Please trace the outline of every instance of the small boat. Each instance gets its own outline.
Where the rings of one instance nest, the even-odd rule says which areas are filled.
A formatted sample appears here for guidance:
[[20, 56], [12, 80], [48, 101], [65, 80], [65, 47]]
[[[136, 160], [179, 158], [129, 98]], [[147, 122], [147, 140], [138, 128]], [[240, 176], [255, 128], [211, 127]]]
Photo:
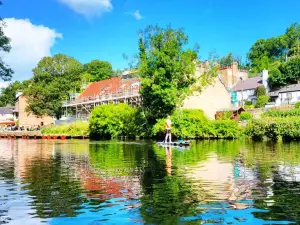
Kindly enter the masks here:
[[190, 141], [184, 141], [170, 142], [166, 142], [162, 141], [164, 142], [158, 142], [156, 143], [160, 146], [190, 146], [191, 142], [190, 144]]

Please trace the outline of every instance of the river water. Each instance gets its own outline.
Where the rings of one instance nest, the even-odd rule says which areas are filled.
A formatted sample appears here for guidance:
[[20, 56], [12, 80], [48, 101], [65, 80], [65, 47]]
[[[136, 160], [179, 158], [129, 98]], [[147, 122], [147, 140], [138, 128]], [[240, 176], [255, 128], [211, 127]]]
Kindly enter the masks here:
[[25, 225], [47, 224], [52, 225], [65, 225], [132, 224], [260, 224], [287, 224], [300, 223], [300, 143], [271, 143], [265, 142], [257, 143], [246, 141], [205, 141], [193, 142], [191, 148], [168, 148], [158, 147], [154, 142], [121, 142], [117, 141], [95, 142], [84, 140], [57, 141], [53, 140], [9, 140], [1, 139], [0, 144], [0, 224]]

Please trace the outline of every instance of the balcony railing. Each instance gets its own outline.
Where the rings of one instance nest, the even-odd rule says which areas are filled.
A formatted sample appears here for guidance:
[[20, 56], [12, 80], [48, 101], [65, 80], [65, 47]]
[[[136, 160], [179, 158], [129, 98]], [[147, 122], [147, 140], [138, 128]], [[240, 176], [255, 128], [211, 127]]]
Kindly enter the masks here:
[[139, 90], [135, 90], [133, 91], [129, 91], [113, 93], [106, 94], [100, 95], [94, 97], [90, 97], [80, 98], [74, 100], [68, 101], [64, 101], [63, 104], [64, 106], [80, 104], [89, 103], [95, 103], [99, 102], [115, 100], [124, 98], [137, 97], [140, 95], [139, 92]]

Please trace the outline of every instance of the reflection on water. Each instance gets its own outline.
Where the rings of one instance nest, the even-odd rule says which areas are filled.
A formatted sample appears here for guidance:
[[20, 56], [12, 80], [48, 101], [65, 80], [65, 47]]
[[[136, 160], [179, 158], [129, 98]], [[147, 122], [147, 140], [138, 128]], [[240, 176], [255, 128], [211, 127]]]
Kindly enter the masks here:
[[24, 225], [49, 224], [53, 225], [100, 224], [283, 224], [300, 223], [300, 143], [260, 143], [236, 141], [208, 141], [194, 142], [190, 149], [183, 149], [167, 147], [159, 147], [150, 142], [90, 142], [86, 140], [57, 141], [47, 140], [0, 140], [0, 224], [20, 224]]

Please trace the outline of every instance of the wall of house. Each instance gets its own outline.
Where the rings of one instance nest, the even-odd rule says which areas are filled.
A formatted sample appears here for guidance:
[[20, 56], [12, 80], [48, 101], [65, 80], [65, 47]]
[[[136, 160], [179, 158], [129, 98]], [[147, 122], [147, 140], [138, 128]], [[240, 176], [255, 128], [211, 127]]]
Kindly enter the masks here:
[[219, 78], [216, 78], [214, 84], [207, 87], [203, 89], [201, 93], [197, 92], [194, 92], [193, 95], [188, 97], [184, 100], [182, 108], [187, 109], [202, 109], [207, 116], [211, 119], [214, 119], [215, 117], [216, 112], [222, 108], [226, 108], [231, 107], [231, 96]]
[[42, 121], [43, 122], [45, 126], [54, 122], [53, 118], [49, 116], [37, 117], [31, 114], [29, 116], [25, 109], [27, 105], [27, 101], [26, 97], [22, 96], [20, 96], [17, 101], [15, 107], [17, 111], [18, 109], [19, 114], [18, 116], [19, 126], [29, 127], [41, 125]]
[[0, 121], [7, 121], [9, 119], [14, 118], [14, 115], [12, 114], [0, 114]]
[[296, 91], [294, 92], [289, 92], [283, 93], [279, 93], [279, 100], [280, 104], [286, 104], [291, 103], [289, 104], [294, 104], [298, 102], [300, 102], [300, 91]]
[[243, 99], [244, 101], [247, 100], [252, 101], [253, 104], [257, 103], [256, 102], [255, 89], [250, 89], [248, 90], [238, 91], [236, 92], [237, 96], [236, 94], [237, 98], [236, 96], [238, 103], [238, 105], [241, 105]]

